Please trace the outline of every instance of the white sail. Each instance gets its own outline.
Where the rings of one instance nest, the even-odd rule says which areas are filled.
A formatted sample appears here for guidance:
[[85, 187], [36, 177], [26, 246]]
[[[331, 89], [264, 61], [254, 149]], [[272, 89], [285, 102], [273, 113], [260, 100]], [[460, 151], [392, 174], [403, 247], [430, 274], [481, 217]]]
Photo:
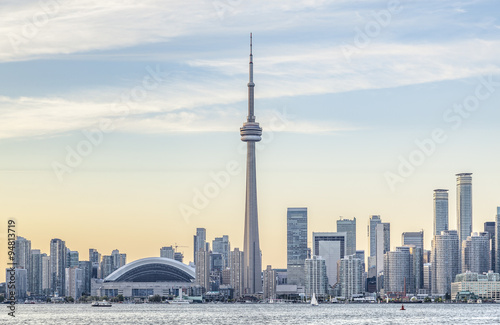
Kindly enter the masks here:
[[315, 296], [315, 293], [313, 293], [311, 300], [311, 305], [314, 306], [318, 306], [318, 304], [317, 300]]

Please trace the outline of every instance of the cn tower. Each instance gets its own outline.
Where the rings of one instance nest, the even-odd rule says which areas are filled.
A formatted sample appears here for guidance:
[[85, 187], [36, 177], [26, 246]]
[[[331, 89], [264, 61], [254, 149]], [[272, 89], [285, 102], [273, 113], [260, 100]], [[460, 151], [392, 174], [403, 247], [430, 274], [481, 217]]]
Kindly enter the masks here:
[[248, 94], [248, 113], [247, 120], [240, 129], [241, 140], [247, 143], [246, 189], [245, 223], [244, 234], [244, 285], [246, 294], [254, 294], [262, 291], [261, 273], [262, 269], [261, 255], [259, 241], [258, 215], [257, 202], [256, 179], [255, 143], [261, 140], [262, 129], [255, 120], [254, 111], [254, 89], [255, 85], [253, 79], [252, 33], [250, 34], [250, 50], [249, 71]]

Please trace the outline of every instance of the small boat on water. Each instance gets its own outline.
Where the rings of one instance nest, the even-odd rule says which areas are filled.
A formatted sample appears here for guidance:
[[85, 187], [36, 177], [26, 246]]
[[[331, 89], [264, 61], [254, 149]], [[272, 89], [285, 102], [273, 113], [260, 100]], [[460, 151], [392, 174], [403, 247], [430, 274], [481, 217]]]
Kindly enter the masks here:
[[315, 295], [315, 293], [313, 293], [311, 300], [311, 306], [317, 306], [319, 305]]
[[96, 301], [91, 304], [91, 307], [110, 307], [113, 305], [105, 300], [101, 302], [97, 301]]
[[183, 305], [190, 304], [191, 302], [191, 301], [183, 299], [182, 292], [182, 290], [179, 290], [179, 296], [171, 301], [169, 301], [169, 304]]

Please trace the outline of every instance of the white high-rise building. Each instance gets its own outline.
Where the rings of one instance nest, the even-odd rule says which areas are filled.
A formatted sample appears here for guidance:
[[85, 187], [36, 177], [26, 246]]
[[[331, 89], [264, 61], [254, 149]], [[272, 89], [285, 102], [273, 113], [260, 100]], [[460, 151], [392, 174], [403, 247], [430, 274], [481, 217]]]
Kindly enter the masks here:
[[433, 196], [434, 218], [433, 236], [438, 235], [443, 231], [448, 230], [449, 218], [448, 212], [449, 208], [448, 199], [448, 189], [436, 189]]
[[341, 295], [347, 299], [351, 299], [357, 295], [362, 295], [364, 292], [363, 274], [362, 261], [354, 255], [349, 255], [340, 260], [339, 264], [339, 277], [341, 288]]
[[376, 234], [375, 232], [376, 240], [376, 260], [377, 278], [384, 270], [384, 254], [390, 251], [390, 223], [380, 223], [376, 225]]
[[71, 267], [65, 269], [65, 274], [66, 296], [70, 296], [76, 299], [80, 298], [84, 287], [83, 277], [83, 273], [81, 269], [77, 267]]
[[468, 236], [466, 240], [462, 242], [462, 274], [468, 271], [481, 274], [484, 272], [488, 272], [489, 268], [489, 253], [490, 249], [489, 240], [489, 233], [485, 232], [479, 233], [475, 232]]
[[472, 232], [472, 173], [459, 173], [461, 174], [456, 174], [457, 178], [457, 222], [458, 234], [460, 242], [460, 248], [462, 244]]
[[320, 256], [313, 256], [309, 259], [306, 259], [305, 263], [306, 281], [305, 289], [305, 293], [307, 297], [311, 297], [314, 293], [316, 297], [325, 297], [328, 293], [328, 281], [326, 261]]
[[404, 247], [397, 247], [395, 251], [390, 251], [385, 254], [384, 259], [385, 266], [384, 267], [384, 288], [385, 292], [402, 293], [406, 294], [408, 291], [410, 280], [410, 251], [409, 247], [402, 246]]
[[49, 255], [48, 257], [46, 253], [42, 254], [42, 288], [43, 294], [47, 295], [50, 294], [51, 290], [51, 278], [50, 261], [50, 257]]
[[196, 231], [196, 235], [194, 235], [194, 247], [193, 256], [194, 264], [198, 263], [197, 262], [197, 252], [201, 250], [208, 250], [206, 246], [206, 229], [204, 228], [197, 228]]
[[432, 291], [432, 264], [430, 263], [425, 263], [423, 266], [423, 289], [426, 289], [427, 294], [430, 294]]
[[51, 286], [52, 293], [56, 293], [60, 296], [64, 296], [66, 287], [65, 280], [65, 273], [67, 256], [67, 252], [65, 242], [56, 238], [51, 240], [50, 247], [50, 263], [51, 281], [52, 288]]
[[446, 231], [442, 231], [440, 235], [434, 236], [432, 258], [432, 295], [443, 295], [451, 293], [451, 285], [459, 271], [460, 258], [459, 257], [459, 241], [458, 232], [455, 230], [450, 230]]

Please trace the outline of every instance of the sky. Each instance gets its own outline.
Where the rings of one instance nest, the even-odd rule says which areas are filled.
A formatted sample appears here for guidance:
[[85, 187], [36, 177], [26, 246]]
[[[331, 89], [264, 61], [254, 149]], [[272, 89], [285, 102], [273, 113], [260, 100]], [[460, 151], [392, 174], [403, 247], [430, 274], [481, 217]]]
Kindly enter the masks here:
[[76, 0], [8, 1], [0, 3], [0, 224], [0, 265], [7, 265], [7, 220], [16, 220], [16, 234], [31, 240], [32, 247], [48, 254], [51, 238], [61, 238], [71, 250], [80, 251], [80, 260], [87, 260], [89, 247], [109, 256], [114, 248], [127, 255], [127, 261], [158, 255], [162, 246], [178, 245], [187, 262], [192, 261], [193, 237], [198, 227], [206, 228], [208, 241], [228, 234], [232, 248], [243, 247], [246, 151], [238, 133], [247, 115], [249, 33], [253, 33], [255, 116], [263, 128], [263, 140], [257, 144], [257, 182], [260, 236], [263, 266], [286, 267], [286, 208], [307, 206], [309, 242], [314, 231], [335, 231], [339, 217], [357, 219], [357, 249], [368, 250], [366, 231], [370, 215], [377, 214], [391, 225], [391, 248], [401, 245], [401, 232], [424, 230], [426, 249], [430, 249], [433, 219], [432, 190], [449, 189], [450, 229], [456, 229], [456, 173], [473, 172], [473, 231], [482, 231], [484, 222], [493, 221], [500, 202], [500, 147], [500, 21], [497, 1], [368, 1], [318, 0], [290, 1], [194, 0], [190, 1], [148, 0], [106, 1]]

